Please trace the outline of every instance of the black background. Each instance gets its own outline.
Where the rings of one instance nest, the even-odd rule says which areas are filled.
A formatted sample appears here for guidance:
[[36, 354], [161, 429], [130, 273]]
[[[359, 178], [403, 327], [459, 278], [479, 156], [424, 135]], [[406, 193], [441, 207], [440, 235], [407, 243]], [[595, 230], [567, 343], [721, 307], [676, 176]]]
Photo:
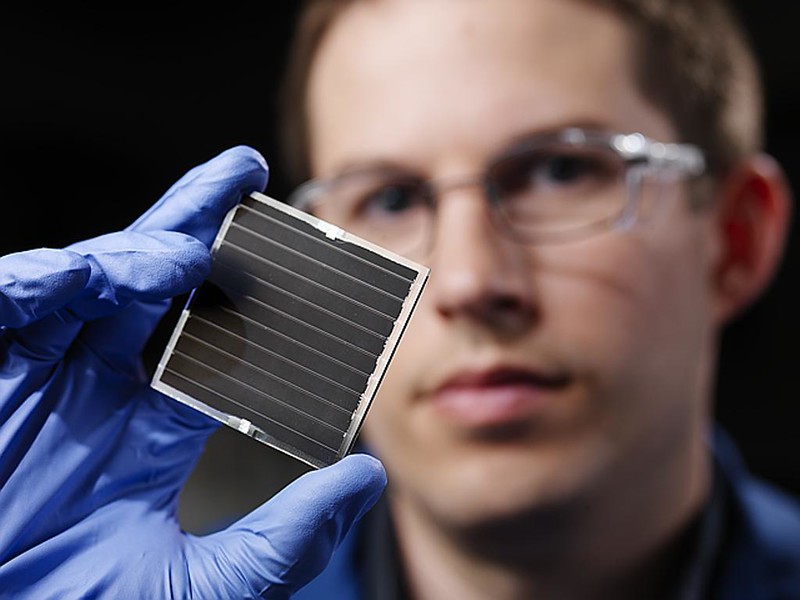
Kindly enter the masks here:
[[[277, 86], [296, 2], [261, 3], [259, 12], [235, 3], [148, 8], [140, 3], [129, 9], [83, 3], [65, 3], [59, 8], [3, 8], [0, 17], [2, 60], [0, 154], [3, 218], [0, 253], [40, 246], [55, 247], [126, 226], [164, 192], [183, 172], [235, 144], [248, 144], [263, 152], [272, 166], [269, 194], [281, 198], [287, 193], [287, 182], [282, 177], [274, 130]], [[799, 272], [800, 248], [794, 235], [778, 279], [762, 300], [729, 328], [723, 339], [717, 406], [719, 417], [738, 441], [752, 470], [800, 494], [800, 366], [799, 362], [800, 292], [794, 284]], [[800, 155], [797, 148], [800, 125], [795, 107], [800, 106], [800, 56], [795, 43], [800, 6], [784, 0], [741, 0], [737, 3], [763, 66], [768, 95], [767, 149], [783, 163], [796, 190], [800, 188]]]

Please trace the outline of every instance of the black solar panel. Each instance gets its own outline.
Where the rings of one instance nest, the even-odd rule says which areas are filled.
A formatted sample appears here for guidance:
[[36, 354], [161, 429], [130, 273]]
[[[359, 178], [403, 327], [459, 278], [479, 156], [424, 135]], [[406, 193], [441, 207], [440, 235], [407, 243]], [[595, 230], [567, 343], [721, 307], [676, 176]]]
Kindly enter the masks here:
[[229, 213], [213, 246], [214, 260], [210, 277], [192, 294], [154, 376], [153, 387], [212, 416], [242, 432], [317, 467], [332, 464], [350, 451], [362, 422], [426, 280], [429, 270], [256, 192]]

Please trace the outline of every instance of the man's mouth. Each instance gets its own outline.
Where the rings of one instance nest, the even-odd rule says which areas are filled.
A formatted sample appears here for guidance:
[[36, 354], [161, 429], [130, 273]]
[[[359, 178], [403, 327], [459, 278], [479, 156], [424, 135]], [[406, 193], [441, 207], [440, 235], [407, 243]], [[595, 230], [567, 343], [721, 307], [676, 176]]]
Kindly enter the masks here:
[[521, 368], [501, 366], [483, 370], [462, 371], [447, 379], [433, 391], [430, 397], [432, 404], [443, 417], [461, 427], [478, 430], [487, 430], [519, 425], [535, 421], [560, 392], [570, 384], [571, 378], [565, 374], [543, 372]]

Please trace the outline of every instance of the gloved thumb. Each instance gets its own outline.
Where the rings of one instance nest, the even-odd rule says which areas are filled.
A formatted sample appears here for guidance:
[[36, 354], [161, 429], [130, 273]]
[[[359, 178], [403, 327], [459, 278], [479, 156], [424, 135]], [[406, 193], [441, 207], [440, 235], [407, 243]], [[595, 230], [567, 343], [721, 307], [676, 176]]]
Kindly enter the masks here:
[[187, 558], [192, 588], [201, 597], [248, 597], [276, 599], [288, 598], [322, 571], [351, 528], [378, 500], [386, 484], [386, 475], [381, 463], [373, 457], [361, 454], [348, 456], [332, 466], [302, 476], [268, 502], [222, 532], [194, 540], [187, 550]]

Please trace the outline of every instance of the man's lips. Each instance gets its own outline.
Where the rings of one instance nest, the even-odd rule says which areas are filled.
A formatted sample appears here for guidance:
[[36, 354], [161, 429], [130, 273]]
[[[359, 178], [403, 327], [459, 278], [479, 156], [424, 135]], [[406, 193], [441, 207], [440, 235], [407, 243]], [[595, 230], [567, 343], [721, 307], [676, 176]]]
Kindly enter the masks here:
[[567, 387], [572, 379], [564, 374], [552, 374], [511, 367], [499, 367], [486, 370], [461, 372], [449, 378], [436, 388], [429, 397], [435, 409], [448, 420], [468, 429], [490, 429], [523, 423], [534, 419], [544, 411], [557, 392]]

